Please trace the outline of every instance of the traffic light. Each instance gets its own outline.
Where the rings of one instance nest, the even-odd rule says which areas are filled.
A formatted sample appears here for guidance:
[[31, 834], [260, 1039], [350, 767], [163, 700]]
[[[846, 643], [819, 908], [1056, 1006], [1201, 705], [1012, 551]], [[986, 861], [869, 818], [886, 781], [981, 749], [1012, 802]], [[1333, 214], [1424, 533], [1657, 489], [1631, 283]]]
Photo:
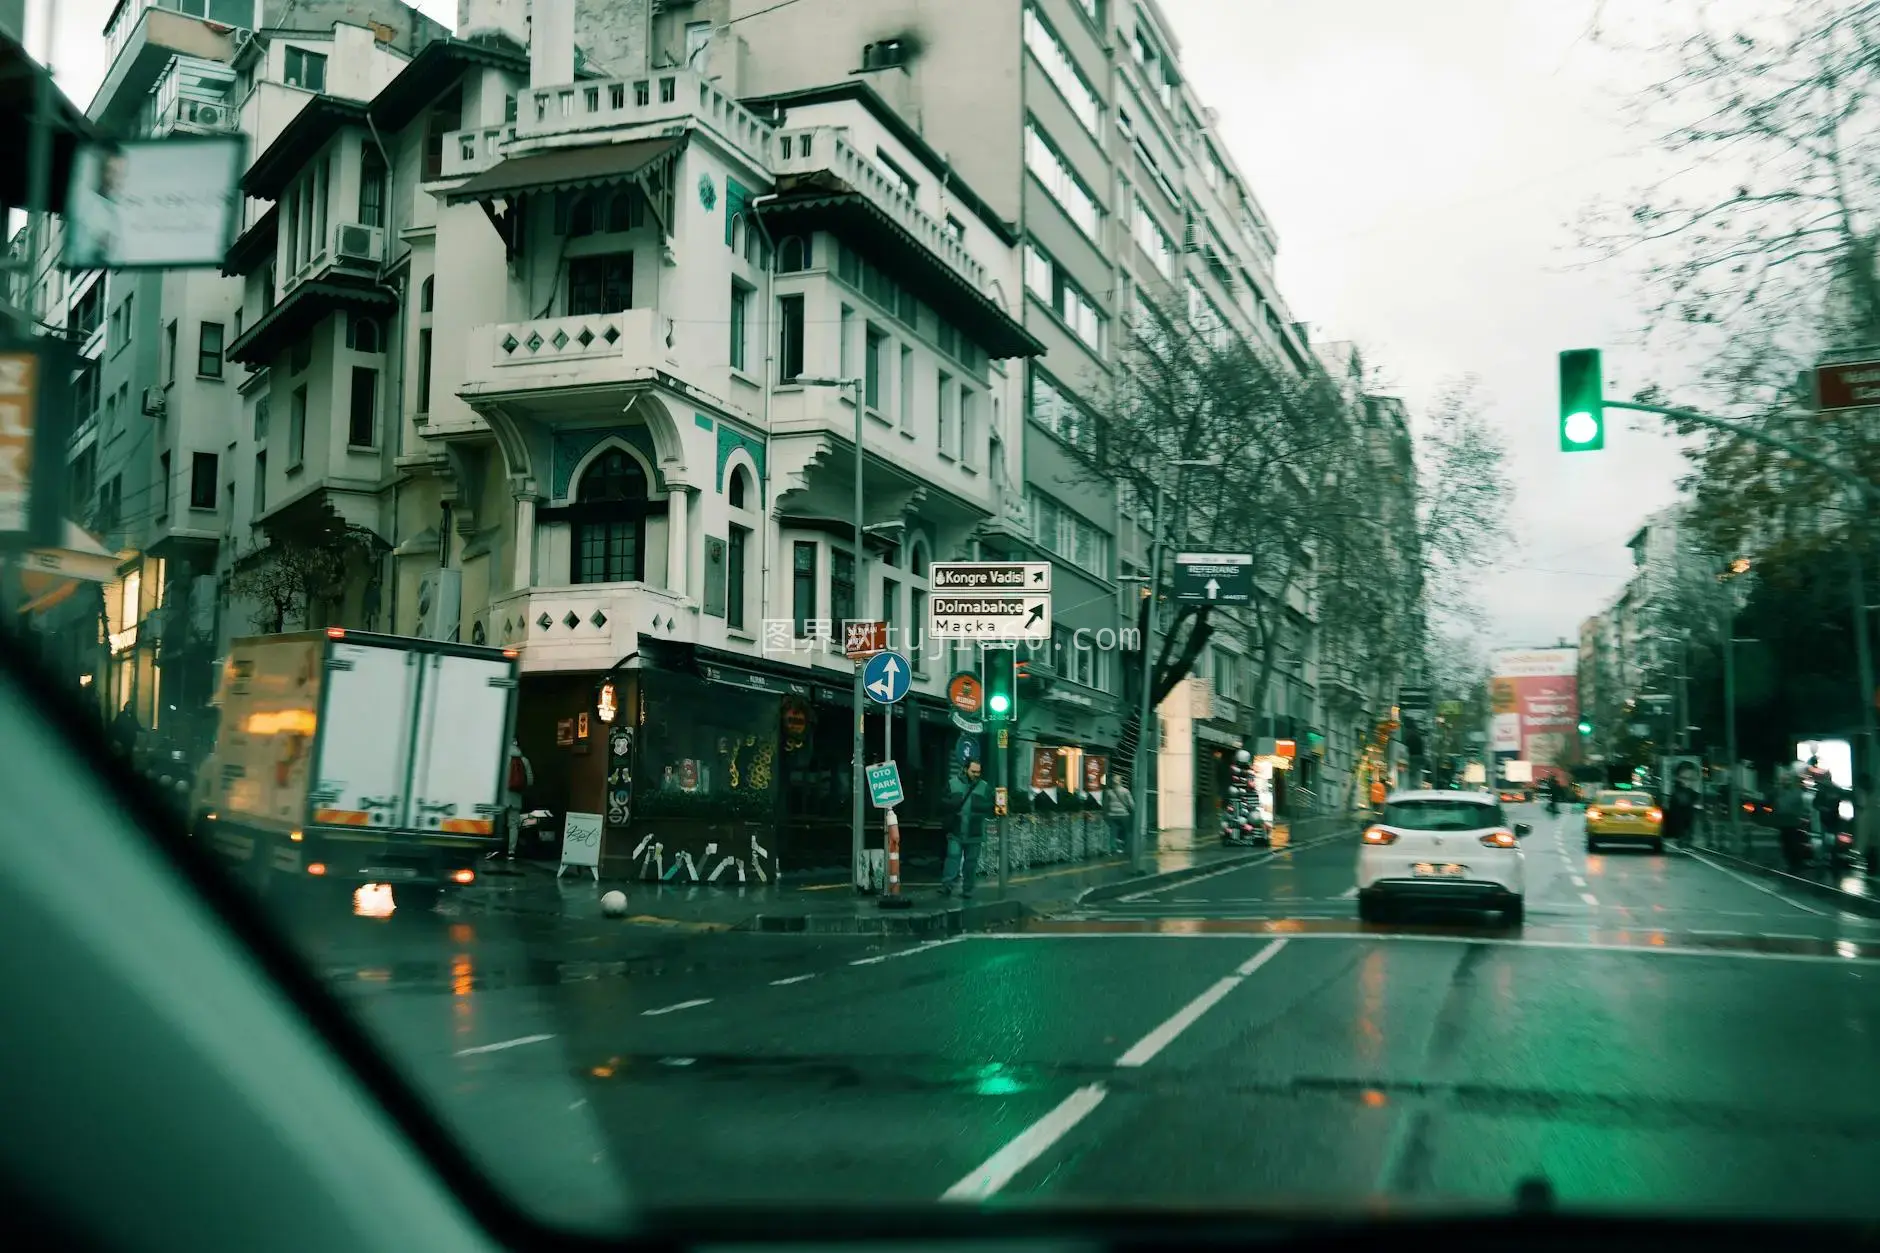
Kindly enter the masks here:
[[1016, 722], [1018, 717], [1017, 674], [1017, 650], [1010, 648], [986, 648], [982, 655], [985, 711], [987, 722], [1000, 723]]
[[1602, 397], [1603, 377], [1600, 349], [1566, 350], [1560, 353], [1560, 446], [1563, 451], [1591, 451], [1603, 448], [1604, 422]]
[[1581, 719], [1578, 724], [1578, 733], [1584, 736], [1593, 734], [1593, 725], [1589, 720]]

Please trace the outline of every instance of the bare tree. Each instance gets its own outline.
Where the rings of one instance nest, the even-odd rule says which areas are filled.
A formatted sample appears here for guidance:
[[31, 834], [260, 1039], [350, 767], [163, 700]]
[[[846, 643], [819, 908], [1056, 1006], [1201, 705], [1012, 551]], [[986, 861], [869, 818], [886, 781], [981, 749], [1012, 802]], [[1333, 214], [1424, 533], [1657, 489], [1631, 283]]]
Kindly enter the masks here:
[[[1218, 629], [1238, 633], [1257, 662], [1250, 706], [1261, 709], [1277, 663], [1297, 641], [1292, 605], [1319, 567], [1344, 571], [1357, 534], [1373, 537], [1379, 520], [1359, 485], [1373, 454], [1362, 416], [1321, 368], [1297, 370], [1209, 318], [1169, 318], [1150, 309], [1132, 325], [1127, 369], [1108, 408], [1085, 438], [1073, 440], [1072, 456], [1091, 478], [1122, 484], [1128, 514], [1148, 524], [1160, 499], [1164, 537], [1205, 549], [1247, 553], [1253, 557], [1255, 597], [1245, 610], [1178, 603], [1153, 663], [1151, 702], [1158, 705], [1191, 670]], [[1126, 775], [1133, 766], [1140, 664], [1131, 664], [1126, 692], [1131, 697], [1116, 765]], [[1137, 621], [1145, 641], [1152, 598], [1144, 596]]]
[[251, 603], [250, 622], [255, 631], [275, 634], [287, 629], [290, 623], [305, 628], [314, 612], [339, 606], [352, 576], [379, 544], [369, 529], [353, 526], [341, 526], [311, 534], [276, 537], [266, 544], [258, 544], [236, 559], [229, 581], [230, 596]]

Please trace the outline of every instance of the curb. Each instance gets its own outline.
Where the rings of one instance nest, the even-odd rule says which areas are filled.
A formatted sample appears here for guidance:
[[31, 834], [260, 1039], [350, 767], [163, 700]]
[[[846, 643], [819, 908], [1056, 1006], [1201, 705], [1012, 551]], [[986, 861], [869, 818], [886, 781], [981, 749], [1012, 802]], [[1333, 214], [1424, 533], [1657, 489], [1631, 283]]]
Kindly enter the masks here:
[[930, 912], [910, 911], [899, 913], [884, 911], [877, 916], [857, 915], [820, 916], [812, 914], [786, 914], [758, 915], [732, 929], [739, 931], [771, 933], [875, 935], [954, 935], [1022, 920], [1033, 913], [1031, 906], [1021, 900], [999, 900]]
[[1173, 886], [1217, 873], [1263, 863], [1282, 853], [1314, 847], [1333, 841], [1347, 832], [1337, 830], [1315, 838], [1289, 844], [1283, 849], [1266, 848], [1243, 854], [1218, 859], [1204, 864], [1157, 873], [1137, 876], [1116, 883], [1095, 885], [1079, 895], [1074, 902], [1076, 906], [1113, 900], [1138, 893]]
[[1751, 873], [1798, 890], [1803, 894], [1834, 903], [1844, 911], [1870, 917], [1880, 917], [1880, 899], [1850, 893], [1821, 882], [1804, 878], [1733, 855], [1706, 848], [1681, 850], [1687, 856], [1701, 854], [1735, 869]]

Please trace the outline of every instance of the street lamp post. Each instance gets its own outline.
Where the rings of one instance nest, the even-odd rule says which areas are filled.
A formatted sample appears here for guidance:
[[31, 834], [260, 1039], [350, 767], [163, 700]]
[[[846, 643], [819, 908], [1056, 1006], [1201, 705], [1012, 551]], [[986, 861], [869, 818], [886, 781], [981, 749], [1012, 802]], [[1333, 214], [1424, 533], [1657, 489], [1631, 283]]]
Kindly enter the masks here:
[[[864, 504], [863, 471], [865, 425], [863, 379], [854, 377], [798, 376], [792, 382], [802, 386], [854, 389], [854, 463], [852, 489], [852, 525], [857, 597], [864, 604], [868, 585], [864, 547]], [[858, 891], [867, 888], [863, 871], [865, 798], [864, 793], [864, 757], [865, 697], [862, 665], [853, 662], [852, 697], [853, 731], [852, 736], [851, 829], [852, 878]]]

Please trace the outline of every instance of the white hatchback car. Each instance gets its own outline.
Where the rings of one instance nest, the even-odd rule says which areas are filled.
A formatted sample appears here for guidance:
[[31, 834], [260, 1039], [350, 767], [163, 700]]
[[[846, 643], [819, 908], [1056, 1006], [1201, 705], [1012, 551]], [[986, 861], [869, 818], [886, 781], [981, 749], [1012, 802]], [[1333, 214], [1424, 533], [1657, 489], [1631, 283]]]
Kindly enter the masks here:
[[1525, 893], [1524, 855], [1518, 839], [1530, 833], [1528, 823], [1510, 824], [1494, 792], [1416, 790], [1390, 793], [1380, 817], [1365, 828], [1358, 863], [1358, 911], [1362, 921], [1380, 921], [1390, 902], [1422, 902], [1499, 911], [1512, 926], [1523, 922]]

